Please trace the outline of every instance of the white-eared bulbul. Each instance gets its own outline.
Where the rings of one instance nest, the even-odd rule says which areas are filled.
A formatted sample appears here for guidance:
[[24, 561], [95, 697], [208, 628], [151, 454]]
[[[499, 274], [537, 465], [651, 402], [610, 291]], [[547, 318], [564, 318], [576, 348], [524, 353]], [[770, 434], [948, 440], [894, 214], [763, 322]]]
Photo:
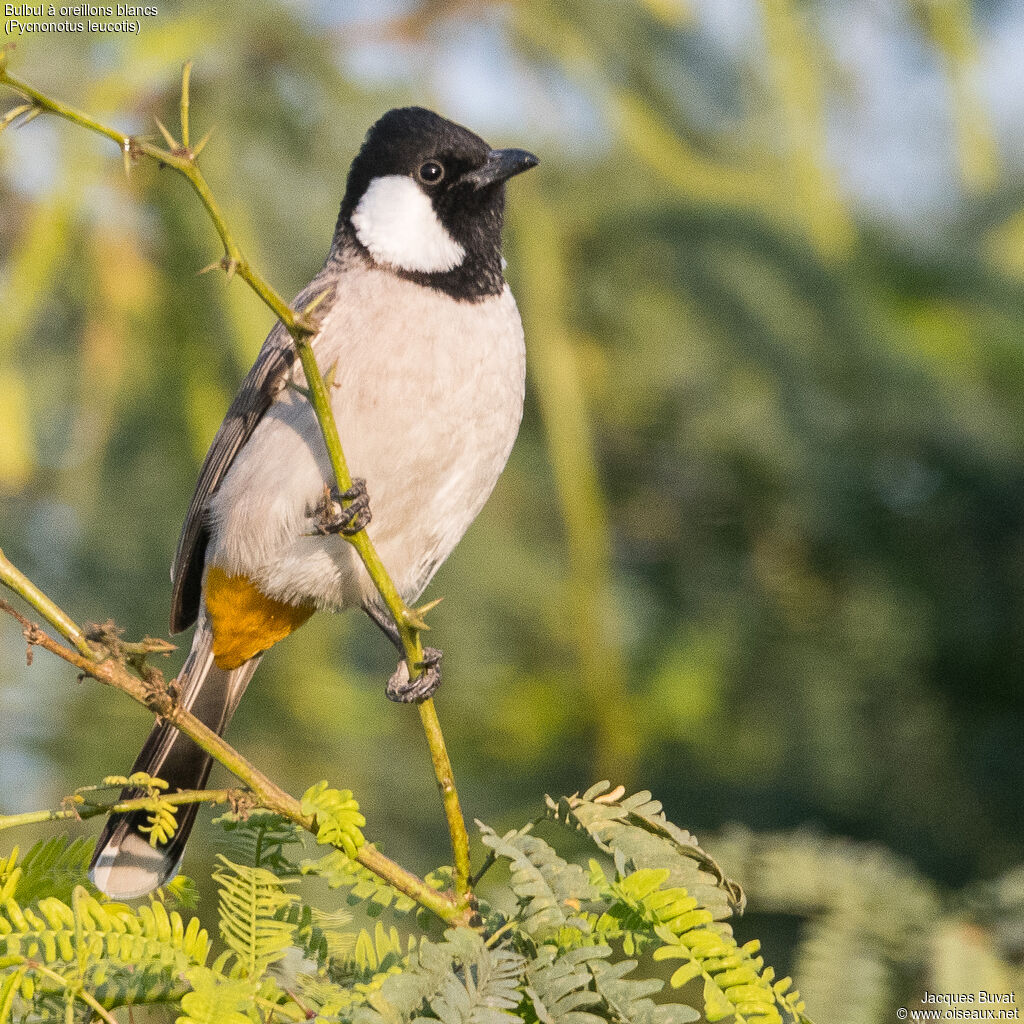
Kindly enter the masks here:
[[[264, 651], [296, 629], [316, 610], [365, 609], [397, 644], [397, 633], [347, 535], [365, 527], [405, 601], [414, 602], [480, 511], [505, 464], [519, 428], [524, 394], [524, 341], [518, 309], [504, 279], [501, 246], [505, 181], [538, 163], [533, 154], [517, 149], [492, 150], [479, 136], [423, 108], [393, 109], [372, 126], [350, 170], [332, 245], [322, 270], [294, 301], [297, 311], [314, 304], [319, 328], [312, 342], [318, 365], [331, 381], [331, 404], [355, 483], [347, 494], [331, 491], [332, 471], [291, 339], [280, 322], [272, 329], [213, 441], [185, 519], [173, 567], [172, 632], [197, 623], [192, 647], [178, 680], [182, 705], [217, 732], [224, 731]], [[178, 809], [178, 830], [167, 845], [150, 845], [144, 812], [109, 817], [90, 868], [95, 885], [113, 898], [136, 898], [164, 883], [176, 873], [197, 810], [193, 804]], [[172, 726], [157, 723], [132, 768], [166, 780], [171, 791], [204, 787], [211, 758]], [[386, 689], [394, 700], [422, 700], [440, 680], [437, 652], [429, 652], [424, 673], [413, 682], [402, 663]]]

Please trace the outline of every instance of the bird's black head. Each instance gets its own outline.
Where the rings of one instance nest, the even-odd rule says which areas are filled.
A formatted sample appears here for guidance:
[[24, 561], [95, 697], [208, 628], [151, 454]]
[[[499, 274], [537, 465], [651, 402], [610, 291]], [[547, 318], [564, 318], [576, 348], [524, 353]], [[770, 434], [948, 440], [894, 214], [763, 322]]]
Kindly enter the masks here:
[[335, 243], [418, 283], [440, 289], [458, 299], [471, 301], [502, 292], [501, 240], [505, 181], [539, 162], [532, 154], [517, 149], [493, 150], [476, 134], [421, 107], [390, 110], [370, 128], [361, 150], [351, 165]]

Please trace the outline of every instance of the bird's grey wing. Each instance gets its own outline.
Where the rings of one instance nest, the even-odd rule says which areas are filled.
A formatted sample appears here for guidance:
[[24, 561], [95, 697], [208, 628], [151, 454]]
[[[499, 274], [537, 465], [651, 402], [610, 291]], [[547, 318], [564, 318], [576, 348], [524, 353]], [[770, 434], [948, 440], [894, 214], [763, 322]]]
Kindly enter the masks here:
[[[282, 323], [278, 322], [271, 330], [254, 364], [246, 376], [213, 441], [201, 468], [197, 485], [186, 515], [171, 571], [172, 589], [170, 628], [173, 633], [186, 629], [196, 620], [200, 604], [205, 550], [209, 539], [207, 510], [210, 498], [229, 469], [236, 455], [268, 409], [297, 356], [293, 343]], [[332, 291], [337, 271], [329, 263], [296, 299], [292, 308], [302, 309], [318, 297], [323, 296], [316, 308], [327, 309], [333, 297], [324, 290]]]

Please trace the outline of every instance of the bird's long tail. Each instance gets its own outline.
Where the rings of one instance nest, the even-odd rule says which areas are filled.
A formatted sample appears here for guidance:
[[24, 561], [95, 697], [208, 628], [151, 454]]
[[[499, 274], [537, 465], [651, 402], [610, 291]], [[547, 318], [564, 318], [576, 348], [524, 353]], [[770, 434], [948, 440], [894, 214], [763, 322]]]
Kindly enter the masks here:
[[[199, 805], [182, 805], [177, 812], [178, 827], [168, 844], [152, 846], [146, 833], [139, 830], [147, 824], [147, 812], [110, 815], [100, 837], [89, 869], [93, 884], [113, 899], [129, 899], [142, 896], [170, 880], [177, 872]], [[215, 666], [212, 650], [212, 633], [202, 616], [196, 629], [192, 647], [178, 679], [182, 705], [218, 734], [223, 733], [261, 657], [257, 657], [230, 671]], [[168, 792], [204, 787], [212, 765], [212, 758], [195, 743], [166, 722], [159, 722], [152, 730], [132, 768], [168, 782]], [[140, 796], [138, 790], [122, 790], [122, 800]]]

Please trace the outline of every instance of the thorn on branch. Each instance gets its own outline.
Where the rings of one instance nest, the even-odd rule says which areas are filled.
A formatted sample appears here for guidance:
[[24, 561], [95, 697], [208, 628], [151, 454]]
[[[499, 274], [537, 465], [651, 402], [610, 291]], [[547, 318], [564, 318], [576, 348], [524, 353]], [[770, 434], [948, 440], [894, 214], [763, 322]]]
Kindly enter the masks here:
[[211, 128], [204, 136], [196, 146], [191, 149], [189, 157], [193, 161], [198, 158], [198, 157], [209, 141], [215, 129], [216, 128]]
[[188, 129], [187, 82], [184, 96], [184, 104], [182, 108], [182, 141], [179, 142], [160, 120], [154, 116], [154, 120], [164, 139], [171, 155], [193, 163], [208, 142], [213, 132], [212, 127], [194, 148], [190, 148], [189, 142]]
[[310, 314], [316, 310], [334, 291], [333, 286], [324, 289], [315, 296], [304, 308], [302, 312], [303, 315]]
[[0, 132], [10, 127], [24, 127], [37, 117], [44, 112], [44, 108], [31, 100], [8, 111], [0, 120]]
[[285, 322], [290, 332], [294, 334], [296, 330], [306, 337], [316, 334], [320, 328], [319, 319], [311, 316], [323, 303], [333, 297], [335, 290], [333, 286], [329, 286], [317, 294], [301, 311], [291, 310], [293, 318], [290, 324]]
[[228, 282], [233, 277], [240, 264], [238, 260], [226, 255], [217, 260], [200, 269], [197, 274], [202, 275], [218, 269], [226, 271]]
[[158, 118], [154, 116], [154, 120], [157, 126], [164, 138], [170, 151], [176, 155], [180, 155], [181, 146], [169, 131]]
[[33, 107], [33, 103], [24, 103], [8, 111], [0, 121], [0, 132], [11, 126], [20, 117], [32, 111]]
[[123, 647], [126, 652], [134, 655], [161, 654], [165, 656], [177, 649], [175, 644], [165, 639], [146, 636], [141, 641], [123, 643]]
[[424, 617], [444, 600], [443, 596], [413, 608], [406, 608], [403, 613], [403, 618], [406, 624], [418, 630], [425, 630], [429, 632], [430, 628]]
[[193, 62], [189, 61], [183, 65], [180, 105], [180, 121], [182, 136], [182, 146], [187, 152], [189, 145], [189, 117], [190, 95], [190, 76]]

